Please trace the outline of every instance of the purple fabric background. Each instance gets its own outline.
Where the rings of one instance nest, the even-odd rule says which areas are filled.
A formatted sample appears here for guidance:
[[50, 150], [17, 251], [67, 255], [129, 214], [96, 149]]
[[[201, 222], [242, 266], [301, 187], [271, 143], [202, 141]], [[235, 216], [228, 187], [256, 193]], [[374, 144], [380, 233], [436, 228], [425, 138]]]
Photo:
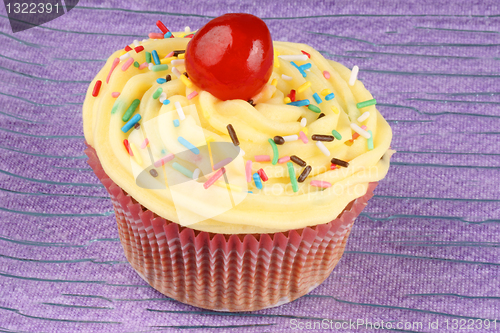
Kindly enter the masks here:
[[[137, 332], [158, 331], [215, 332], [291, 332], [291, 320], [315, 323], [325, 318], [339, 322], [359, 319], [389, 322], [423, 322], [423, 329], [407, 328], [399, 331], [442, 332], [447, 331], [445, 320], [500, 319], [500, 225], [500, 8], [497, 1], [408, 1], [404, 3], [365, 1], [305, 1], [301, 2], [243, 1], [143, 1], [134, 4], [121, 1], [92, 2], [83, 0], [71, 12], [43, 26], [12, 34], [4, 6], [0, 13], [0, 221], [0, 332]], [[85, 161], [81, 111], [84, 95], [89, 83], [113, 51], [157, 31], [155, 21], [160, 19], [174, 32], [189, 26], [194, 30], [224, 12], [249, 12], [264, 18], [274, 39], [307, 43], [348, 67], [360, 66], [359, 77], [378, 101], [378, 108], [395, 131], [392, 147], [397, 150], [389, 174], [380, 184], [370, 204], [356, 222], [343, 258], [330, 277], [310, 294], [284, 306], [249, 314], [212, 313], [167, 299], [146, 284], [127, 263], [120, 245], [110, 199]], [[371, 332], [373, 329], [339, 329], [344, 332]], [[429, 328], [429, 323], [439, 320], [439, 330]], [[493, 328], [474, 331], [492, 333]]]

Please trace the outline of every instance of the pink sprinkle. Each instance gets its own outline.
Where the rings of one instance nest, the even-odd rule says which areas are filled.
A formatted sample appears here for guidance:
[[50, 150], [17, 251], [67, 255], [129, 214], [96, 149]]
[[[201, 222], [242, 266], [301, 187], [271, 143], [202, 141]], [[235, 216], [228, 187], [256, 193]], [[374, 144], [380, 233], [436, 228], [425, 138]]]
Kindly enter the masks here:
[[246, 175], [247, 182], [251, 182], [252, 180], [252, 161], [250, 160], [248, 160], [245, 167]]
[[299, 134], [300, 138], [304, 144], [307, 144], [308, 143], [308, 139], [306, 135], [302, 132], [304, 131], [300, 131]]
[[121, 71], [125, 71], [133, 64], [134, 60], [131, 56], [123, 65], [121, 69], [123, 70]]
[[290, 158], [289, 156], [285, 156], [283, 157], [278, 159], [278, 163], [281, 163], [279, 164], [287, 162], [291, 159]]
[[145, 149], [149, 143], [149, 142], [148, 138], [145, 138], [145, 139], [141, 145], [140, 147], [141, 149]]
[[117, 66], [119, 64], [120, 60], [119, 58], [115, 58], [113, 62], [109, 73], [108, 74], [108, 75], [106, 79], [106, 83], [109, 83], [109, 80], [112, 73]]
[[141, 70], [148, 67], [148, 63], [146, 62], [143, 63], [139, 66], [139, 70]]
[[221, 168], [213, 175], [203, 184], [204, 188], [207, 189], [219, 179], [225, 172], [225, 168]]
[[164, 57], [164, 58], [168, 58], [173, 56], [174, 55], [174, 51], [171, 52]]
[[326, 188], [331, 187], [331, 183], [330, 183], [326, 181], [312, 180], [310, 183], [311, 187], [312, 186], [323, 188]]
[[323, 71], [323, 74], [326, 79], [329, 79], [330, 77], [330, 73], [327, 71]]
[[338, 167], [334, 164], [331, 164], [330, 169], [332, 170], [334, 170]]
[[181, 74], [182, 75], [179, 70], [175, 67], [172, 67], [172, 73], [176, 75], [177, 78], [180, 78]]
[[149, 33], [149, 38], [154, 39], [164, 39], [164, 34], [160, 33]]
[[111, 95], [113, 98], [117, 98], [120, 94], [120, 92], [112, 92]]
[[214, 163], [213, 170], [217, 170], [220, 169], [230, 163], [232, 160], [231, 158], [227, 158], [223, 160], [215, 164]]
[[187, 97], [188, 101], [189, 100], [197, 96], [198, 95], [197, 91], [194, 91], [190, 93]]
[[154, 162], [154, 166], [156, 167], [160, 167], [164, 165], [166, 163], [172, 160], [175, 156], [171, 153]]
[[255, 157], [254, 158], [256, 162], [260, 162], [271, 161], [271, 159], [269, 155], [255, 155]]
[[367, 129], [366, 125], [364, 125], [360, 127], [364, 130], [368, 130]]

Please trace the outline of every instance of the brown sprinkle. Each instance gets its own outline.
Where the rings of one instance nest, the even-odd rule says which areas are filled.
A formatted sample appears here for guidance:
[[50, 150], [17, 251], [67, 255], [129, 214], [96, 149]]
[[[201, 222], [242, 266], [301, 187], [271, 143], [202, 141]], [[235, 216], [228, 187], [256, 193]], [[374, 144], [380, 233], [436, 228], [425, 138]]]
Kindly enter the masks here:
[[136, 123], [135, 125], [134, 123], [134, 128], [137, 129], [141, 128], [140, 127], [140, 123]]
[[333, 158], [331, 160], [332, 165], [333, 164], [335, 164], [340, 166], [345, 167], [347, 168], [349, 165], [349, 163], [345, 161], [339, 159]]
[[189, 78], [188, 74], [189, 73], [185, 72], [182, 74], [184, 75], [188, 78]]
[[277, 145], [281, 145], [284, 144], [285, 141], [283, 137], [281, 136], [275, 136], [273, 140], [274, 140], [274, 141]]
[[170, 74], [166, 76], [166, 81], [168, 81], [166, 82], [171, 81], [171, 75]]
[[290, 155], [290, 159], [295, 163], [302, 167], [305, 167], [306, 166], [306, 162], [297, 156], [296, 155], [292, 155], [291, 157]]
[[177, 57], [180, 53], [181, 54], [185, 53], [185, 50], [174, 50], [173, 53], [173, 55]]
[[151, 169], [149, 172], [151, 175], [152, 176], [156, 178], [158, 176], [158, 172], [154, 169]]
[[321, 141], [330, 142], [334, 140], [334, 137], [330, 135], [312, 135], [312, 140], [317, 141]]
[[257, 105], [255, 104], [254, 103], [254, 102], [251, 98], [250, 100], [246, 101], [253, 106]]
[[324, 112], [323, 114], [322, 112], [318, 117], [317, 119], [319, 119], [325, 116]]
[[228, 124], [227, 127], [228, 132], [230, 137], [232, 141], [235, 146], [238, 146], [240, 143], [237, 136], [235, 131], [232, 125], [230, 124]]
[[310, 173], [312, 169], [312, 167], [311, 166], [307, 166], [302, 172], [298, 178], [297, 182], [303, 182], [307, 177]]

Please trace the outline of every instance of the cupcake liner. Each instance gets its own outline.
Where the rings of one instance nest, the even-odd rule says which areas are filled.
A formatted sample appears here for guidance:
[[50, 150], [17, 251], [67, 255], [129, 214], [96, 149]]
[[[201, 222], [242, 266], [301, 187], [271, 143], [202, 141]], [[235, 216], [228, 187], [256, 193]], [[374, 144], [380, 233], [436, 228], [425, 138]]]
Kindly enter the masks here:
[[342, 256], [353, 222], [373, 195], [377, 182], [370, 183], [366, 194], [350, 203], [338, 218], [328, 223], [296, 230], [271, 234], [226, 235], [197, 231], [158, 216], [138, 203], [111, 180], [104, 172], [94, 149], [89, 145], [85, 152], [89, 158], [88, 162], [109, 193], [115, 210], [120, 240], [127, 258], [131, 265], [144, 280], [154, 288], [165, 295], [184, 303], [207, 309], [219, 311], [252, 311], [276, 306], [290, 302], [311, 291], [326, 279]]

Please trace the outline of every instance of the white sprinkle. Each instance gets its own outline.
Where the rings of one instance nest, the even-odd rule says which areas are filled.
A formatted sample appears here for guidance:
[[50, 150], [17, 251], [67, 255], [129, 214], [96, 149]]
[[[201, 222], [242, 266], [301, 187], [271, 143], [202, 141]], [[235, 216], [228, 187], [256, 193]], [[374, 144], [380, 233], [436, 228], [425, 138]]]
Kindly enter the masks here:
[[192, 178], [194, 179], [198, 179], [200, 174], [200, 169], [198, 168], [194, 170]]
[[288, 136], [283, 136], [283, 138], [285, 142], [289, 142], [298, 140], [299, 136], [298, 138], [298, 135], [290, 135]]
[[328, 157], [329, 155], [330, 157], [330, 152], [323, 143], [322, 141], [316, 141], [317, 148], [318, 147], [321, 151], [322, 153]]
[[133, 43], [135, 47], [139, 46], [140, 45], [138, 40], [134, 40]]
[[244, 151], [241, 149], [240, 148], [241, 152], [241, 156], [244, 156], [245, 155], [245, 151]]
[[148, 41], [148, 39], [144, 39], [140, 42], [144, 43]]
[[351, 128], [361, 136], [365, 137], [366, 139], [370, 139], [371, 135], [366, 131], [364, 130], [356, 124], [355, 123], [351, 123]]
[[300, 122], [301, 126], [304, 127], [307, 125], [307, 120], [306, 118], [302, 118]]
[[160, 96], [159, 97], [159, 102], [162, 103], [163, 103], [164, 100], [166, 100], [166, 96], [167, 97], [165, 92], [162, 92]]
[[149, 63], [148, 65], [148, 69], [151, 71], [153, 67], [153, 63]]
[[370, 112], [365, 112], [359, 117], [358, 117], [357, 121], [361, 123], [362, 122], [366, 120], [370, 116]]
[[172, 66], [183, 65], [185, 61], [185, 59], [176, 59], [171, 61]]
[[172, 67], [172, 73], [176, 75], [177, 78], [180, 78], [181, 74], [182, 75], [179, 70], [175, 67]]
[[287, 61], [306, 61], [308, 60], [308, 56], [304, 54], [299, 54], [301, 55], [283, 55], [277, 56], [280, 58]]
[[293, 78], [284, 74], [282, 74], [282, 79], [288, 81], [292, 80]]
[[131, 55], [129, 53], [125, 53], [125, 54], [119, 57], [120, 61], [122, 61], [128, 59]]
[[186, 26], [184, 30], [186, 34], [187, 33], [190, 33], [191, 31], [190, 27], [188, 26]]
[[180, 104], [180, 102], [176, 101], [174, 104], [176, 108], [176, 110], [179, 116], [179, 120], [181, 120], [181, 121], [185, 119], [185, 115], [183, 110]]
[[357, 76], [359, 71], [359, 67], [356, 65], [355, 65], [352, 70], [351, 75], [349, 81], [349, 85], [352, 86], [354, 85], [356, 80], [357, 80]]
[[310, 72], [310, 69], [307, 69], [304, 71], [309, 72]]

